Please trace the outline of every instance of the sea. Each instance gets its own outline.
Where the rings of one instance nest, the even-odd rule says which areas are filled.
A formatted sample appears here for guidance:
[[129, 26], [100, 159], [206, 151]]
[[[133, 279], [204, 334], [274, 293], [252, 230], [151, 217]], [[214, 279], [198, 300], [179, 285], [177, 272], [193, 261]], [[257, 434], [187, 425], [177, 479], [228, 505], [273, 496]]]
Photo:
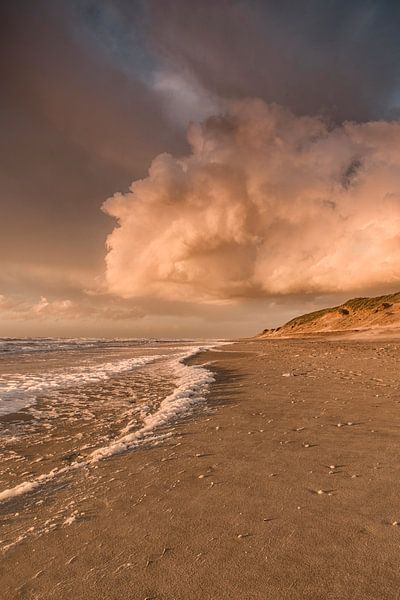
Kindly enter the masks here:
[[49, 486], [99, 462], [146, 446], [161, 443], [173, 434], [173, 425], [182, 418], [206, 409], [206, 400], [214, 375], [210, 364], [188, 364], [190, 358], [227, 342], [216, 340], [122, 338], [109, 339], [91, 338], [0, 338], [0, 508], [18, 501], [24, 508]]

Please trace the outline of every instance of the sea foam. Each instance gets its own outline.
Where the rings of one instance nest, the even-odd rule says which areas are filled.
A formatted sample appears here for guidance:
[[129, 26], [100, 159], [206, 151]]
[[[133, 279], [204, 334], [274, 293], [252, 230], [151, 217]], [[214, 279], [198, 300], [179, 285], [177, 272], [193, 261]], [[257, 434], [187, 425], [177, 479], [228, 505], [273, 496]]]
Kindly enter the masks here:
[[78, 384], [80, 386], [102, 381], [116, 375], [153, 362], [162, 357], [162, 355], [150, 355], [93, 365], [73, 367], [43, 372], [36, 374], [29, 373], [9, 375], [0, 378], [0, 415], [16, 412], [33, 404], [39, 394], [44, 394], [59, 389], [64, 389]]
[[[213, 373], [204, 365], [187, 365], [186, 360], [217, 345], [213, 345], [192, 348], [185, 353], [170, 359], [170, 367], [175, 375], [176, 387], [174, 391], [163, 399], [154, 413], [149, 413], [144, 416], [141, 426], [135, 431], [126, 433], [126, 427], [122, 436], [115, 439], [107, 445], [96, 449], [83, 460], [74, 462], [67, 466], [58, 469], [54, 469], [31, 480], [23, 482], [12, 488], [5, 489], [0, 495], [0, 502], [5, 502], [17, 497], [34, 491], [57, 477], [61, 476], [80, 468], [89, 466], [99, 461], [127, 451], [135, 449], [144, 444], [158, 442], [173, 434], [163, 431], [163, 426], [169, 425], [178, 419], [191, 413], [205, 403], [206, 397], [210, 384], [215, 381]], [[154, 357], [141, 357], [155, 360]], [[132, 363], [131, 368], [136, 364]]]

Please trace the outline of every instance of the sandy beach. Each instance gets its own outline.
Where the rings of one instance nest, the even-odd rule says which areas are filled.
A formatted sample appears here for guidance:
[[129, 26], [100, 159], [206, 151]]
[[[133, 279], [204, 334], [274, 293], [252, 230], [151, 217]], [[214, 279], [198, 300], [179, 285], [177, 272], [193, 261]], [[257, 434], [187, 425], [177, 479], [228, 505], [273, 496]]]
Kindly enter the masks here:
[[[400, 495], [399, 436], [400, 400], [398, 370], [399, 341], [307, 340], [242, 341], [191, 358], [192, 363], [210, 363], [216, 378], [208, 398], [208, 409], [173, 426], [173, 434], [161, 443], [116, 456], [81, 471], [77, 478], [36, 491], [28, 500], [26, 495], [1, 504], [2, 538], [18, 537], [18, 515], [24, 508], [24, 529], [32, 528], [32, 535], [6, 549], [1, 556], [1, 597], [5, 599], [102, 599], [167, 600], [364, 599], [399, 599]], [[58, 513], [58, 507], [66, 506], [72, 497], [70, 515]], [[48, 524], [36, 535], [36, 523]]]
[[0, 1], [1, 37], [0, 234], [0, 600], [400, 600], [400, 2], [371, 0], [69, 0], [28, 2]]

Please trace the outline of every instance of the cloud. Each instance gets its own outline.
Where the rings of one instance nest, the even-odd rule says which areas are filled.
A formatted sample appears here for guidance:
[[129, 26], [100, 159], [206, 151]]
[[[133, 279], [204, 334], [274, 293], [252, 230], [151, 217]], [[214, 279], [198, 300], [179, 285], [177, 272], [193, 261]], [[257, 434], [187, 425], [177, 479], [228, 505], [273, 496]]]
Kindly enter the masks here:
[[261, 97], [268, 102], [276, 102], [302, 114], [313, 114], [324, 111], [339, 121], [346, 119], [367, 120], [387, 115], [397, 105], [400, 80], [398, 67], [399, 41], [397, 26], [400, 15], [399, 3], [388, 1], [361, 0], [326, 2], [311, 0], [305, 2], [258, 0], [243, 2], [232, 0], [220, 0], [216, 2], [191, 2], [187, 0], [148, 0], [145, 4], [147, 15], [147, 38], [161, 60], [179, 72], [183, 70], [192, 72], [204, 88], [223, 98]]
[[[164, 102], [149, 82], [145, 82], [138, 66], [132, 67], [132, 55], [141, 55], [137, 47], [130, 47], [127, 60], [131, 66], [129, 74], [113, 51], [113, 45], [104, 28], [96, 31], [97, 37], [84, 24], [100, 27], [96, 15], [96, 7], [99, 3], [107, 14], [102, 20], [106, 22], [113, 9], [109, 2], [53, 2], [49, 0], [38, 0], [34, 3], [25, 3], [22, 11], [18, 2], [0, 2], [0, 78], [3, 83], [1, 95], [0, 184], [2, 234], [0, 238], [0, 278], [6, 269], [13, 271], [53, 268], [61, 279], [68, 269], [99, 272], [102, 266], [104, 240], [109, 230], [109, 220], [99, 210], [100, 203], [117, 189], [126, 189], [133, 177], [143, 176], [151, 159], [166, 147], [175, 152], [183, 151], [184, 141], [164, 109]], [[124, 54], [126, 44], [118, 29], [113, 39], [120, 42]], [[135, 30], [131, 22], [124, 25], [135, 37]], [[38, 293], [50, 294], [38, 288]]]
[[166, 108], [167, 113], [176, 125], [185, 129], [188, 123], [192, 120], [201, 120], [215, 113], [219, 108], [221, 101], [211, 93], [207, 92], [191, 74], [186, 72], [180, 73], [171, 71], [159, 70], [154, 74], [152, 86], [154, 92], [158, 94], [164, 103]]
[[189, 156], [177, 159], [168, 154], [160, 154], [152, 161], [148, 177], [133, 183], [128, 193], [115, 195], [104, 203], [104, 210], [119, 222], [107, 240], [106, 274], [108, 291], [125, 298], [152, 296], [169, 300], [217, 302], [240, 298], [266, 297], [278, 294], [325, 293], [343, 292], [400, 282], [400, 122], [346, 123], [334, 127], [319, 117], [300, 117], [279, 106], [249, 99], [227, 104], [226, 112], [189, 128], [188, 137], [192, 150]]
[[24, 296], [12, 296], [0, 295], [0, 319], [4, 319], [20, 321], [33, 320], [37, 321], [48, 320], [59, 321], [82, 320], [98, 320], [105, 319], [115, 321], [143, 318], [143, 313], [139, 308], [119, 299], [97, 297], [82, 299], [78, 301], [74, 300], [61, 298], [49, 299], [43, 296], [35, 299], [28, 299]]

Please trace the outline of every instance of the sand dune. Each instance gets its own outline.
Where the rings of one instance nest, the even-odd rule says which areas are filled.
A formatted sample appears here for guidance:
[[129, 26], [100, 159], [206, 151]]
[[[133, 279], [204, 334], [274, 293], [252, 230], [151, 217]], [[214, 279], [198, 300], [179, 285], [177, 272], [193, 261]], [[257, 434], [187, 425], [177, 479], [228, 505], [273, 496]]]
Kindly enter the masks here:
[[393, 294], [370, 298], [366, 297], [350, 299], [341, 305], [313, 312], [294, 318], [282, 326], [274, 329], [265, 329], [258, 337], [262, 338], [281, 337], [296, 337], [311, 334], [342, 332], [365, 334], [369, 333], [374, 334], [385, 333], [389, 335], [400, 335], [400, 291]]

